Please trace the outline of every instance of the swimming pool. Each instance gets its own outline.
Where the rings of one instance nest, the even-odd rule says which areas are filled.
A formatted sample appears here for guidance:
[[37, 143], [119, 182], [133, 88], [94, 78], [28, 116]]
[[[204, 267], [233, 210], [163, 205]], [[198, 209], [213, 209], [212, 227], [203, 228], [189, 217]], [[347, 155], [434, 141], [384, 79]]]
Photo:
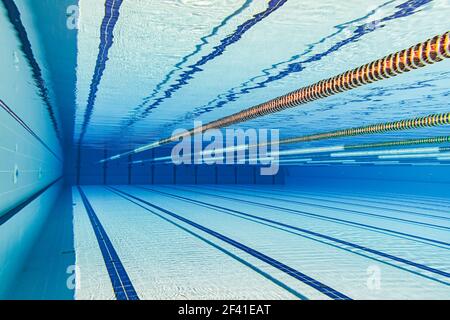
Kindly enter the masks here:
[[448, 106], [450, 70], [450, 5], [444, 0], [334, 1], [252, 0], [102, 1], [80, 0], [2, 0], [0, 6], [0, 120], [0, 299], [320, 299], [448, 299], [450, 295], [450, 192], [450, 110]]

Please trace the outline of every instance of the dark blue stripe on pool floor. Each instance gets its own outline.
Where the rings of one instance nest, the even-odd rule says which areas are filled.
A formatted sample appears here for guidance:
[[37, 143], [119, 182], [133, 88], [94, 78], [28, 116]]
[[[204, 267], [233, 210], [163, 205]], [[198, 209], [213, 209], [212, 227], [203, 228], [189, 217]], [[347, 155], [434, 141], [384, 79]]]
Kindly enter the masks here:
[[[324, 220], [332, 221], [336, 223], [343, 224], [352, 225], [366, 229], [370, 229], [384, 233], [389, 233], [393, 235], [410, 238], [417, 239], [416, 241], [422, 242], [424, 241], [434, 243], [434, 244], [426, 243], [434, 246], [438, 245], [438, 247], [443, 248], [441, 245], [448, 247], [450, 246], [450, 243], [445, 242], [433, 239], [423, 237], [411, 234], [384, 228], [374, 226], [365, 224], [343, 219], [331, 217], [327, 216], [304, 211], [269, 205], [242, 199], [234, 198], [213, 194], [196, 191], [196, 193], [204, 194], [204, 195], [217, 197], [229, 200], [238, 201], [271, 209], [280, 210], [291, 213], [299, 215], [308, 216], [319, 219]], [[350, 212], [360, 213], [359, 211], [329, 207], [331, 209]], [[195, 192], [191, 190], [182, 189], [178, 188], [178, 189], [190, 192]]]
[[[415, 224], [436, 229], [450, 230], [449, 227], [433, 224], [412, 220], [384, 215], [354, 210], [342, 208], [337, 208], [329, 206], [317, 204], [309, 203], [305, 203], [297, 201], [284, 200], [293, 203], [298, 203], [304, 205], [306, 204], [312, 206], [338, 210], [349, 212], [359, 215], [363, 215], [370, 216], [378, 218], [391, 220], [398, 221], [402, 223]], [[277, 206], [266, 204], [259, 204], [259, 205], [268, 207], [270, 208], [288, 210], [292, 210], [294, 209], [285, 208]], [[221, 190], [221, 192], [236, 194], [240, 195], [240, 192], [226, 191]], [[248, 202], [253, 204], [257, 204], [256, 203], [248, 200], [244, 200], [238, 199], [239, 201]], [[219, 197], [223, 197], [227, 198], [228, 197], [216, 195]], [[333, 200], [328, 201], [331, 202], [338, 202]], [[368, 204], [364, 206], [369, 207]], [[209, 189], [205, 187], [204, 188]], [[256, 196], [252, 195], [254, 197]]]
[[[354, 204], [354, 201], [367, 203], [367, 202], [375, 204], [375, 208], [387, 209], [397, 211], [403, 211], [408, 213], [413, 214], [439, 219], [450, 220], [450, 218], [447, 211], [441, 208], [443, 207], [435, 204], [436, 203], [421, 203], [429, 205], [428, 207], [423, 206], [419, 206], [417, 203], [413, 204], [407, 204], [403, 201], [404, 199], [393, 200], [389, 199], [382, 199], [382, 200], [375, 196], [367, 194], [363, 195], [355, 193], [351, 194], [353, 195], [338, 194], [327, 191], [321, 191], [321, 195], [325, 195], [339, 199], [345, 200], [345, 203]], [[418, 212], [411, 212], [407, 210], [403, 210], [390, 207], [400, 207], [405, 208], [420, 209], [435, 212], [443, 212], [448, 216], [443, 216], [437, 215]], [[302, 191], [304, 194], [313, 196], [315, 194]], [[294, 198], [294, 195], [290, 196]], [[439, 208], [436, 208], [437, 205]], [[402, 203], [398, 202], [402, 201]]]
[[[399, 212], [422, 217], [428, 217], [433, 219], [450, 220], [450, 217], [418, 212], [410, 211], [397, 208], [393, 208], [390, 206], [400, 206], [403, 208], [408, 208], [421, 209], [433, 211], [445, 211], [443, 210], [437, 210], [430, 208], [414, 205], [396, 204], [383, 201], [370, 200], [370, 199], [345, 196], [345, 195], [321, 191], [320, 195], [305, 191], [299, 192], [271, 190], [270, 192], [266, 190], [258, 190], [258, 193], [263, 193], [291, 198], [302, 198], [314, 201], [323, 202], [332, 202], [349, 206], [362, 206], [353, 201], [364, 202], [364, 207]], [[239, 190], [250, 192], [254, 197], [253, 191], [245, 188], [236, 188]], [[281, 201], [298, 202], [286, 199], [276, 198]], [[368, 202], [377, 204], [381, 206], [367, 204]], [[316, 206], [316, 204], [308, 203], [307, 204]], [[341, 200], [334, 200], [331, 198], [338, 199], [343, 199]], [[327, 199], [322, 199], [325, 195]], [[233, 191], [225, 191], [230, 193]], [[302, 201], [298, 203], [304, 204]]]
[[298, 298], [304, 300], [308, 300], [308, 298], [303, 295], [289, 286], [273, 277], [269, 274], [252, 264], [222, 247], [205, 238], [194, 232], [171, 220], [140, 204], [126, 196], [115, 191], [110, 188], [106, 187], [106, 189], [120, 197], [130, 202], [151, 213], [169, 223], [197, 238], [241, 263], [258, 273], [275, 284], [286, 290]]
[[312, 287], [322, 293], [333, 299], [340, 300], [350, 300], [351, 298], [336, 290], [286, 265], [268, 256], [245, 245], [239, 242], [225, 236], [220, 233], [208, 228], [163, 208], [118, 189], [111, 187], [114, 190], [160, 211], [165, 213], [170, 216], [186, 223], [215, 237], [263, 261], [280, 270], [300, 281]]
[[405, 259], [373, 249], [360, 245], [319, 233], [305, 229], [293, 226], [273, 220], [249, 214], [239, 211], [216, 205], [211, 204], [197, 200], [192, 199], [159, 191], [152, 189], [141, 187], [143, 189], [158, 193], [163, 194], [169, 195], [173, 197], [182, 199], [187, 200], [194, 203], [200, 203], [207, 206], [235, 213], [255, 219], [263, 221], [298, 231], [317, 237], [321, 238], [357, 249], [402, 263], [436, 274], [446, 277], [450, 278], [450, 274], [444, 271], [437, 269]]
[[98, 242], [111, 282], [117, 300], [140, 300], [124, 267], [111, 242], [107, 234], [99, 220], [89, 201], [79, 185], [78, 189], [87, 212]]
[[[227, 209], [215, 208], [210, 204], [200, 204], [201, 201], [198, 201], [187, 198], [181, 200], [190, 203], [192, 203], [205, 208], [230, 215], [242, 219], [246, 220], [278, 230], [284, 232], [292, 234], [317, 242], [360, 256], [376, 261], [419, 276], [445, 285], [450, 285], [450, 284], [446, 282], [413, 270], [398, 264], [396, 264], [396, 261], [391, 262], [387, 260], [382, 260], [379, 258], [372, 255], [368, 255], [367, 252], [359, 250], [355, 250], [351, 247], [342, 246], [342, 244], [330, 242], [328, 239], [322, 239], [313, 235], [306, 234], [294, 229], [290, 230], [283, 226], [282, 226], [256, 218], [243, 216], [242, 214], [232, 212], [232, 210]], [[177, 198], [177, 196], [170, 196], [167, 194], [168, 197]]]

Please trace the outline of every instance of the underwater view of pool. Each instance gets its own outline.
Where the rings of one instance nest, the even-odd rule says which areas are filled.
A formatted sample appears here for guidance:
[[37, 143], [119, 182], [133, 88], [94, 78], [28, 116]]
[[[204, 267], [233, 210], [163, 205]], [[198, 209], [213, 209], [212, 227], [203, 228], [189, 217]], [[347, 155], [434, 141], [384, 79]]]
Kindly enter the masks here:
[[450, 294], [450, 3], [446, 0], [297, 1], [291, 0], [0, 0], [0, 300], [449, 300]]

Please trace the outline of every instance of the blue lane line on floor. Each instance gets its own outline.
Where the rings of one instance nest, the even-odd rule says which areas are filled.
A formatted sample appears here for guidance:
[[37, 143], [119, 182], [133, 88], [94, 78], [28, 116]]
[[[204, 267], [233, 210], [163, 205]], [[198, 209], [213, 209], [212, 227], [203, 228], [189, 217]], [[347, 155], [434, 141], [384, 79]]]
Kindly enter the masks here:
[[[427, 217], [439, 219], [450, 220], [448, 216], [448, 211], [443, 210], [442, 207], [436, 209], [436, 204], [432, 203], [428, 203], [429, 207], [419, 206], [416, 204], [408, 204], [404, 202], [402, 203], [389, 201], [389, 199], [378, 199], [368, 194], [366, 195], [360, 195], [354, 196], [342, 194], [338, 194], [327, 192], [321, 192], [321, 194], [326, 196], [333, 197], [336, 199], [340, 199], [343, 201], [338, 201], [345, 204], [356, 205], [355, 202], [373, 203], [372, 207], [379, 209], [385, 209], [400, 212], [404, 212], [410, 214]], [[398, 209], [399, 206], [403, 208], [409, 208], [416, 209], [425, 210], [433, 212], [442, 212], [447, 215], [447, 216], [444, 216], [420, 212]], [[317, 197], [317, 194], [305, 193], [303, 194]], [[296, 197], [293, 195], [286, 195], [289, 197]], [[318, 199], [320, 202], [320, 197]], [[316, 199], [318, 198], [311, 198]]]
[[[444, 271], [437, 269], [405, 259], [360, 245], [326, 235], [305, 229], [297, 227], [276, 221], [249, 214], [239, 211], [216, 205], [210, 204], [205, 202], [163, 192], [152, 189], [141, 187], [143, 189], [152, 191], [152, 192], [169, 195], [174, 198], [178, 198], [193, 203], [198, 203], [210, 207], [234, 213], [280, 226], [294, 230], [331, 241], [357, 249], [402, 263], [430, 272], [449, 278], [450, 274]], [[433, 278], [427, 277], [427, 278], [438, 281], [449, 286], [450, 284]], [[420, 273], [414, 273], [421, 276]]]
[[[352, 249], [344, 247], [339, 244], [335, 244], [325, 240], [322, 240], [316, 237], [300, 233], [298, 231], [286, 229], [285, 227], [279, 226], [262, 221], [249, 217], [242, 216], [242, 215], [233, 213], [228, 210], [222, 209], [213, 208], [209, 205], [197, 204], [198, 205], [215, 211], [224, 213], [238, 218], [246, 220], [272, 228], [284, 232], [298, 236], [317, 242], [357, 255], [366, 258], [385, 264], [403, 271], [411, 273], [419, 276], [448, 286], [450, 284], [446, 282], [424, 274], [407, 268], [393, 262], [392, 263], [386, 260], [381, 260], [378, 258], [369, 255], [365, 252], [356, 251]], [[191, 203], [196, 203], [194, 201], [182, 200]]]
[[145, 204], [153, 208], [165, 213], [170, 216], [186, 223], [215, 237], [259, 259], [282, 271], [300, 281], [310, 286], [329, 297], [338, 300], [351, 300], [351, 298], [336, 290], [286, 265], [268, 256], [245, 245], [239, 242], [225, 236], [220, 233], [199, 224], [172, 212], [156, 205], [115, 188], [111, 187], [113, 189], [129, 197]]
[[[383, 215], [371, 213], [348, 209], [336, 208], [329, 206], [317, 204], [310, 204], [308, 205], [330, 209], [336, 209], [353, 213], [354, 214], [364, 216], [369, 216], [386, 220], [391, 220], [398, 221], [402, 223], [415, 224], [436, 229], [450, 230], [450, 227], [433, 224], [412, 220], [401, 218], [399, 218]], [[277, 209], [291, 210], [291, 209], [265, 204], [259, 204], [262, 206], [271, 207]], [[292, 203], [307, 204], [299, 201], [285, 200]], [[239, 194], [239, 193], [231, 191], [220, 191], [226, 193]], [[331, 200], [328, 202], [338, 202], [340, 201]], [[365, 205], [366, 207], [370, 207], [369, 205]], [[247, 200], [240, 200], [243, 201], [249, 201]], [[392, 211], [396, 211], [393, 208]], [[209, 190], [211, 189], [206, 189]]]
[[[339, 203], [340, 204], [352, 206], [362, 206], [353, 201], [365, 202], [364, 206], [369, 208], [380, 209], [399, 212], [423, 217], [427, 217], [437, 219], [450, 220], [450, 217], [446, 217], [438, 215], [424, 213], [414, 212], [409, 211], [396, 208], [392, 208], [383, 206], [366, 205], [367, 202], [375, 203], [379, 205], [399, 206], [399, 203], [395, 204], [384, 201], [377, 201], [359, 197], [359, 199], [354, 197], [350, 198], [350, 197], [328, 192], [321, 192], [322, 196], [325, 195], [339, 199], [345, 200], [347, 201], [331, 200], [333, 199], [327, 200], [321, 199], [321, 197], [309, 192], [302, 192], [302, 194], [297, 193], [287, 192], [287, 191], [282, 193], [274, 191], [269, 192], [266, 190], [258, 190], [258, 192], [274, 195], [281, 196], [298, 199], [298, 197], [303, 198], [309, 199], [315, 201], [323, 202], [323, 201]], [[430, 208], [422, 207], [418, 206], [401, 204], [402, 207], [406, 208], [408, 207], [418, 209], [430, 210]], [[242, 187], [237, 189], [248, 192], [253, 192], [250, 190]], [[291, 201], [289, 200], [285, 200], [278, 198], [279, 200], [284, 201]], [[439, 210], [431, 209], [431, 211], [443, 211]], [[292, 202], [298, 202], [302, 204], [304, 202], [294, 201]]]
[[[378, 231], [382, 233], [389, 233], [393, 235], [402, 236], [415, 239], [422, 240], [420, 242], [424, 243], [423, 241], [434, 243], [438, 245], [437, 247], [442, 248], [448, 250], [450, 243], [406, 233], [389, 229], [374, 226], [343, 219], [322, 215], [304, 211], [286, 208], [275, 206], [268, 205], [247, 200], [232, 198], [224, 196], [202, 192], [196, 191], [195, 193], [203, 194], [208, 196], [212, 196], [234, 201], [239, 201], [241, 202], [268, 208], [274, 210], [280, 210], [292, 213], [297, 215], [308, 216], [318, 219], [330, 221], [340, 224], [352, 225], [366, 229], [372, 229]], [[190, 192], [194, 192], [192, 190], [174, 187], [172, 188]], [[342, 210], [348, 211], [348, 209], [337, 209]], [[426, 244], [436, 246], [436, 245], [428, 243]], [[446, 248], [440, 246], [442, 245], [446, 246]], [[334, 209], [331, 206], [330, 209]]]
[[[343, 192], [338, 194], [327, 189], [319, 191], [324, 194], [334, 195], [338, 195], [342, 198], [351, 197], [353, 198], [368, 197], [373, 201], [378, 202], [377, 199], [384, 202], [389, 201], [394, 204], [399, 206], [399, 202], [404, 203], [402, 204], [408, 203], [410, 207], [429, 209], [426, 207], [417, 207], [413, 204], [420, 204], [429, 205], [431, 203], [440, 208], [443, 206], [446, 207], [450, 207], [450, 202], [446, 202], [442, 197], [432, 196], [427, 197], [414, 194], [415, 195], [410, 194], [394, 193], [387, 193], [371, 192], [370, 194], [357, 192]], [[293, 195], [309, 191], [307, 190], [295, 188], [289, 193]], [[280, 192], [285, 190], [278, 188], [274, 190]], [[439, 212], [443, 210], [438, 209]]]
[[89, 201], [80, 186], [77, 187], [80, 194], [96, 236], [111, 282], [117, 300], [140, 300], [124, 267], [111, 242], [107, 234], [99, 220]]
[[169, 223], [177, 227], [218, 250], [234, 259], [248, 267], [254, 271], [260, 274], [264, 277], [292, 294], [298, 298], [302, 300], [308, 300], [308, 298], [294, 289], [282, 282], [273, 277], [269, 274], [250, 263], [245, 260], [222, 247], [184, 227], [181, 225], [169, 219], [142, 205], [126, 196], [115, 191], [110, 188], [106, 187], [107, 190], [128, 201], [151, 213]]

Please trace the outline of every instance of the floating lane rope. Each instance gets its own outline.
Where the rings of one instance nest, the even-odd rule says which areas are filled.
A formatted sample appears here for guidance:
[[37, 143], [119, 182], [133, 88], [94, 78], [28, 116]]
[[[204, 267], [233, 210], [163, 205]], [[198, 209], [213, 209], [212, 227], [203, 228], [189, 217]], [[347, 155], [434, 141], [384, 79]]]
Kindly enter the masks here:
[[385, 147], [398, 146], [415, 145], [426, 144], [437, 144], [450, 142], [450, 136], [439, 136], [441, 137], [436, 137], [416, 139], [411, 139], [398, 141], [394, 141], [374, 143], [361, 144], [349, 145], [345, 145], [344, 148], [346, 150], [358, 149], [373, 148]]
[[[324, 153], [328, 153], [340, 151], [354, 150], [369, 149], [373, 149], [386, 147], [409, 146], [414, 145], [429, 144], [433, 144], [450, 143], [450, 136], [442, 136], [438, 137], [424, 138], [415, 139], [411, 139], [395, 141], [390, 141], [371, 143], [360, 144], [340, 145], [321, 147], [310, 148], [294, 149], [279, 151], [274, 154], [278, 156], [287, 155], [313, 154]], [[441, 148], [434, 148], [437, 150], [446, 150], [447, 148], [439, 147]], [[275, 153], [271, 153], [272, 155]]]
[[[204, 130], [226, 126], [256, 118], [268, 114], [276, 112], [330, 96], [381, 80], [387, 79], [398, 75], [442, 60], [450, 57], [450, 31], [440, 36], [436, 36], [422, 43], [417, 44], [409, 48], [389, 55], [336, 76], [297, 90], [264, 103], [212, 122], [203, 126]], [[194, 128], [191, 132], [195, 132]]]
[[[354, 150], [373, 149], [387, 147], [406, 146], [428, 144], [435, 144], [450, 143], [450, 136], [440, 136], [438, 137], [412, 139], [371, 143], [344, 145], [338, 145], [322, 147], [292, 149], [281, 151], [271, 153], [271, 156], [289, 156], [309, 154], [314, 154], [329, 153], [341, 151]], [[157, 158], [144, 160], [129, 161], [129, 164], [140, 164], [148, 162], [156, 163], [162, 161], [170, 162], [172, 158], [171, 155]], [[450, 147], [437, 147], [433, 149], [439, 151], [450, 151]], [[305, 161], [309, 161], [313, 159], [302, 159]], [[188, 156], [192, 156], [195, 154], [191, 154]], [[284, 160], [288, 162], [292, 160]]]
[[[450, 124], [450, 112], [446, 113], [436, 114], [421, 117], [371, 125], [309, 135], [289, 138], [280, 140], [277, 144], [287, 144], [307, 142], [337, 138], [382, 133], [412, 129], [441, 126]], [[288, 150], [276, 152], [278, 156], [320, 153], [338, 151], [387, 147], [426, 144], [437, 144], [450, 142], [450, 136], [435, 137], [373, 143], [321, 147], [302, 149]], [[237, 150], [245, 150], [254, 147], [273, 145], [269, 142], [252, 145], [241, 145], [229, 149], [215, 150], [221, 152], [233, 152]], [[146, 162], [155, 162], [164, 160], [171, 161], [171, 156], [167, 156], [149, 160], [142, 160], [131, 162], [134, 164]], [[116, 155], [116, 160], [122, 155]], [[102, 160], [103, 162], [108, 160]]]
[[[280, 144], [307, 142], [335, 138], [347, 137], [361, 135], [383, 133], [393, 131], [399, 131], [404, 130], [438, 126], [450, 124], [450, 112], [446, 113], [429, 115], [428, 116], [391, 122], [377, 124], [328, 132], [297, 137], [280, 140]], [[443, 137], [439, 139], [448, 139], [448, 137]], [[401, 143], [400, 141], [395, 143]]]
[[443, 60], [450, 57], [450, 31], [441, 35], [437, 35], [423, 42], [406, 49], [393, 53], [382, 58], [363, 65], [359, 67], [299, 89], [277, 98], [214, 121], [199, 127], [196, 127], [190, 130], [155, 142], [121, 154], [99, 161], [103, 162], [118, 159], [123, 156], [137, 153], [151, 149], [167, 143], [175, 142], [184, 137], [201, 133], [209, 129], [220, 128], [257, 118], [263, 116], [334, 95], [343, 92], [368, 84], [393, 77], [403, 73], [429, 65]]

